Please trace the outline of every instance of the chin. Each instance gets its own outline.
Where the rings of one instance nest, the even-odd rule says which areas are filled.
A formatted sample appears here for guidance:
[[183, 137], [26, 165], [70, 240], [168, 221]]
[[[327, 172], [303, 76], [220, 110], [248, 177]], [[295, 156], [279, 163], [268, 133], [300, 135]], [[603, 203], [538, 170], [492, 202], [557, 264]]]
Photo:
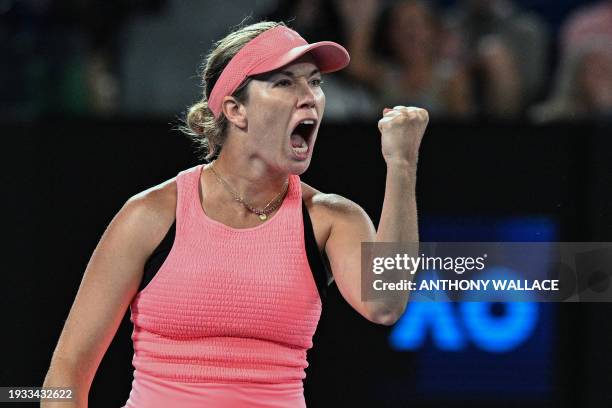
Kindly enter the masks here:
[[301, 175], [306, 172], [306, 171], [310, 165], [310, 158], [308, 158], [308, 159], [300, 161], [292, 160], [289, 164], [288, 169], [288, 173], [296, 175]]

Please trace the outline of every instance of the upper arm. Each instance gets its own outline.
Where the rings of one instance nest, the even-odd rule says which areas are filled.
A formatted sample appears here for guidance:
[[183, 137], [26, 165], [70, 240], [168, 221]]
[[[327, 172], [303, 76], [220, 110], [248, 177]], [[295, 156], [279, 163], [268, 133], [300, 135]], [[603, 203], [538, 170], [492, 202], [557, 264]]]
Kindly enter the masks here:
[[333, 275], [340, 292], [349, 304], [366, 318], [372, 319], [365, 303], [361, 301], [361, 242], [370, 242], [375, 241], [376, 235], [375, 227], [366, 212], [357, 204], [345, 198], [335, 195], [328, 195], [327, 205], [332, 225], [329, 237], [325, 245], [325, 250], [328, 256]]
[[174, 214], [169, 214], [172, 209], [168, 201], [168, 190], [164, 194], [158, 190], [140, 194], [127, 201], [108, 226], [93, 253], [87, 266], [78, 291], [54, 353], [53, 359], [61, 359], [70, 363], [90, 382], [130, 303], [137, 291], [142, 277], [144, 264], [171, 224]]

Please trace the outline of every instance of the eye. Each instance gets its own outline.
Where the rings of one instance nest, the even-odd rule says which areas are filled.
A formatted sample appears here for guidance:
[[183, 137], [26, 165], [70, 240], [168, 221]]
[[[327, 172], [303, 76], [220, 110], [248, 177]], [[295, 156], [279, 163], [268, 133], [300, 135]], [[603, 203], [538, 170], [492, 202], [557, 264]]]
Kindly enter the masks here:
[[286, 79], [281, 79], [275, 83], [275, 86], [286, 87], [291, 85], [292, 84], [290, 80]]
[[311, 80], [311, 85], [318, 87], [319, 87], [324, 83], [322, 79], [318, 78], [316, 78]]

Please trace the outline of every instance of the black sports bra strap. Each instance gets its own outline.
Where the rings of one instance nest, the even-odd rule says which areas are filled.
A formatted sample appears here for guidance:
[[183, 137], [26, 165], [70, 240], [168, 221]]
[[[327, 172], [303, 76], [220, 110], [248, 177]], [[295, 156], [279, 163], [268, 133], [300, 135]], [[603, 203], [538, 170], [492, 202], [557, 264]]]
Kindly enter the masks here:
[[143, 277], [138, 291], [144, 289], [153, 278], [166, 259], [174, 243], [176, 231], [176, 219], [171, 226], [163, 239], [147, 260], [144, 267]]
[[311, 271], [312, 271], [314, 279], [320, 295], [321, 301], [324, 302], [326, 298], [328, 284], [330, 275], [324, 261], [325, 254], [320, 252], [316, 241], [311, 220], [306, 205], [302, 199], [302, 210], [304, 230], [305, 245], [306, 253]]

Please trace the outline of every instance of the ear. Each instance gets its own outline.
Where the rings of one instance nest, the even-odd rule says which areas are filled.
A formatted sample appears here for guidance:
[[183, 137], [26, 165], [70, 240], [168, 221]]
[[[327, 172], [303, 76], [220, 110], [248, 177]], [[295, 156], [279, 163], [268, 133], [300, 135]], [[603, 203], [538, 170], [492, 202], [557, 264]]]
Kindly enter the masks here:
[[241, 129], [246, 129], [248, 123], [247, 118], [245, 106], [237, 101], [234, 97], [230, 96], [225, 96], [222, 102], [222, 111], [228, 121], [237, 127]]

